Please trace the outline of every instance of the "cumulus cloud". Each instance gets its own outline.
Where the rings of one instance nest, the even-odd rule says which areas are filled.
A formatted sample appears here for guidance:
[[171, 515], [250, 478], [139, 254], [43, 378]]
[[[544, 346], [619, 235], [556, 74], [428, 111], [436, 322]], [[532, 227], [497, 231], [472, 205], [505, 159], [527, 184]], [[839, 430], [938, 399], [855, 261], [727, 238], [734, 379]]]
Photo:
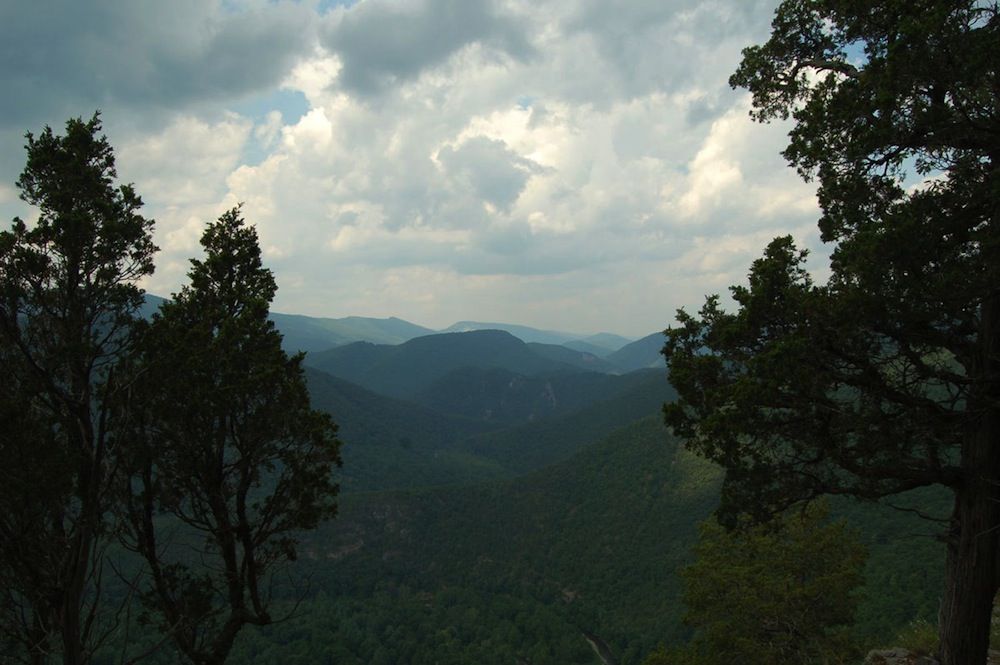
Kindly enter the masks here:
[[471, 191], [476, 197], [496, 210], [507, 214], [524, 189], [531, 175], [542, 170], [539, 165], [509, 149], [503, 141], [482, 137], [475, 137], [465, 141], [456, 147], [446, 146], [437, 153], [437, 159], [458, 188]]
[[[119, 169], [138, 185], [143, 193], [152, 200], [169, 201], [171, 206], [178, 207], [217, 201], [224, 192], [226, 175], [238, 166], [243, 149], [250, 137], [254, 126], [249, 120], [230, 114], [219, 122], [210, 123], [191, 116], [179, 116], [160, 132], [142, 135], [120, 144], [117, 148]], [[267, 123], [257, 128], [264, 132], [272, 131], [273, 117]]]
[[[665, 327], [679, 305], [697, 306], [703, 295], [744, 279], [747, 267], [772, 236], [792, 232], [804, 245], [817, 248], [815, 192], [786, 168], [779, 154], [788, 127], [755, 125], [747, 118], [747, 97], [726, 84], [744, 46], [765, 39], [775, 0], [643, 0], [625, 3], [518, 0], [364, 0], [320, 13], [315, 5], [249, 1], [160, 5], [109, 0], [88, 17], [72, 2], [49, 24], [37, 9], [5, 7], [0, 17], [19, 20], [36, 39], [64, 36], [52, 51], [0, 65], [0, 83], [25, 95], [22, 119], [106, 100], [131, 119], [113, 133], [124, 179], [134, 180], [158, 222], [159, 270], [147, 286], [158, 293], [177, 289], [204, 224], [238, 201], [258, 228], [266, 260], [279, 279], [278, 309], [323, 315], [395, 315], [442, 328], [456, 318], [502, 319], [548, 327], [641, 334]], [[305, 99], [305, 112], [285, 115], [280, 108], [241, 112], [240, 98], [270, 99], [279, 90]], [[0, 188], [0, 209], [11, 198]], [[40, 93], [31, 82], [44, 78]]]
[[526, 27], [513, 17], [503, 12], [490, 0], [471, 2], [464, 0], [417, 0], [410, 2], [395, 2], [391, 0], [369, 0], [349, 8], [341, 8], [331, 13], [322, 34], [322, 44], [331, 52], [337, 54], [342, 65], [338, 82], [347, 90], [361, 94], [371, 94], [414, 79], [423, 72], [446, 61], [452, 54], [469, 45], [476, 44], [483, 46], [491, 53], [522, 60], [533, 54], [533, 49], [524, 34]]
[[155, 112], [213, 100], [224, 100], [278, 84], [301, 53], [312, 48], [310, 13], [303, 7], [289, 3], [252, 5], [230, 12], [222, 1], [183, 0], [167, 3], [126, 0], [110, 0], [93, 3], [54, 0], [46, 3], [14, 2], [0, 4], [0, 23], [3, 27], [3, 56], [0, 60], [0, 82], [5, 92], [0, 98], [0, 122], [20, 128], [38, 123], [39, 115], [46, 118], [53, 113], [88, 114], [95, 108], [113, 106], [140, 112]]

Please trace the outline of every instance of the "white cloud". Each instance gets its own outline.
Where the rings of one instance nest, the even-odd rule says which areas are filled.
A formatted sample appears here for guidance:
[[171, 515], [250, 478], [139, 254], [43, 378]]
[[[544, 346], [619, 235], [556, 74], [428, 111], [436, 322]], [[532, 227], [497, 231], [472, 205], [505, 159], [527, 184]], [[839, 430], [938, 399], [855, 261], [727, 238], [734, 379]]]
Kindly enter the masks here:
[[252, 122], [244, 118], [230, 114], [219, 122], [209, 123], [192, 116], [180, 116], [160, 132], [137, 137], [118, 146], [117, 153], [120, 170], [136, 183], [142, 193], [152, 199], [177, 207], [217, 200], [224, 189], [226, 175], [238, 166], [242, 152], [253, 130]]
[[[441, 327], [458, 318], [493, 318], [559, 328], [610, 329], [635, 334], [662, 329], [680, 304], [697, 305], [703, 294], [743, 279], [747, 268], [771, 237], [792, 230], [814, 248], [815, 197], [778, 156], [787, 127], [754, 125], [746, 116], [747, 100], [726, 83], [745, 45], [766, 38], [773, 0], [649, 0], [625, 3], [516, 0], [367, 0], [317, 16], [307, 5], [258, 3], [185, 8], [206, 27], [198, 35], [177, 36], [188, 52], [158, 44], [179, 29], [171, 24], [137, 31], [153, 37], [149, 52], [128, 41], [152, 70], [157, 95], [142, 95], [132, 87], [114, 87], [112, 97], [140, 105], [177, 95], [157, 122], [129, 121], [115, 135], [123, 178], [134, 181], [158, 221], [159, 270], [151, 287], [176, 290], [204, 223], [238, 201], [258, 228], [266, 258], [279, 279], [278, 309], [325, 315], [397, 315]], [[263, 99], [278, 89], [304, 95], [308, 109], [287, 117], [274, 108], [235, 112], [241, 94]], [[229, 71], [234, 79], [221, 90], [204, 89]], [[195, 82], [174, 81], [167, 72], [194, 72]], [[136, 8], [115, 26], [145, 14]], [[73, 88], [58, 94], [90, 99]]]
[[728, 114], [726, 117], [713, 123], [712, 130], [699, 151], [689, 163], [688, 189], [680, 199], [679, 203], [680, 211], [686, 216], [695, 216], [719, 205], [725, 195], [730, 195], [743, 184], [743, 177], [733, 143], [739, 140], [737, 125], [739, 120]]

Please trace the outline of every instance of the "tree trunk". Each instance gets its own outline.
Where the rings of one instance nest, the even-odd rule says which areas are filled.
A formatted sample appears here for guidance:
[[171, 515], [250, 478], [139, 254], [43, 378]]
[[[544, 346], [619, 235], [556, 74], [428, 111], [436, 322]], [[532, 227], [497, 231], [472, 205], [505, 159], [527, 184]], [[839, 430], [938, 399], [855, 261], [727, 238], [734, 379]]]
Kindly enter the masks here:
[[71, 539], [75, 553], [69, 567], [68, 583], [64, 591], [62, 617], [63, 665], [82, 665], [86, 663], [84, 631], [82, 622], [83, 598], [85, 592], [86, 578], [84, 572], [90, 562], [88, 555], [90, 550], [85, 536], [80, 535]]
[[[988, 651], [993, 600], [997, 590], [996, 568], [998, 553], [996, 533], [997, 523], [997, 497], [992, 488], [963, 489], [957, 493], [955, 509], [952, 519], [953, 530], [948, 542], [945, 587], [939, 616], [940, 644], [939, 657], [942, 665], [985, 665]], [[986, 485], [985, 479], [978, 479], [977, 485]]]
[[946, 581], [939, 619], [940, 638], [939, 657], [943, 665], [985, 665], [988, 653], [993, 601], [1000, 584], [1000, 442], [1000, 296], [994, 294], [982, 304], [978, 355], [973, 374], [977, 384], [968, 404], [970, 422], [962, 452], [963, 484], [955, 490], [955, 502], [947, 542]]
[[37, 606], [32, 608], [32, 619], [30, 627], [28, 627], [28, 661], [29, 665], [46, 665], [48, 658], [48, 631], [39, 615]]

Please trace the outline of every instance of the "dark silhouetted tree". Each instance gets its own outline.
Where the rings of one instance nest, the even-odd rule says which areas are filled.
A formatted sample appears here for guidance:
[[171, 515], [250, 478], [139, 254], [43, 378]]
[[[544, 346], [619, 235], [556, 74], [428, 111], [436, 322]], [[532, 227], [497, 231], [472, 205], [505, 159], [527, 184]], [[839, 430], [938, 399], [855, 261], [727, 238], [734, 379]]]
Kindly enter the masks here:
[[270, 271], [262, 266], [256, 231], [245, 224], [237, 207], [223, 214], [203, 235], [204, 260], [193, 260], [188, 284], [154, 316], [143, 338], [141, 358], [137, 359], [142, 378], [131, 398], [130, 414], [140, 443], [132, 467], [126, 544], [143, 556], [150, 569], [142, 600], [184, 655], [197, 665], [224, 663], [239, 631], [247, 624], [264, 625], [272, 622], [270, 575], [278, 564], [296, 558], [295, 535], [334, 515], [337, 489], [331, 473], [340, 462], [336, 428], [328, 416], [311, 409], [299, 355], [290, 358], [281, 350], [281, 337], [267, 315], [277, 287]]
[[11, 229], [0, 234], [0, 356], [3, 378], [0, 390], [0, 568], [0, 630], [11, 643], [10, 658], [21, 657], [39, 664], [58, 654], [67, 665], [87, 663], [107, 624], [101, 611], [100, 592], [105, 548], [114, 529], [113, 514], [122, 441], [110, 415], [118, 395], [128, 382], [114, 370], [131, 349], [133, 323], [143, 296], [136, 282], [153, 271], [152, 222], [138, 214], [142, 203], [130, 185], [117, 185], [113, 150], [101, 132], [98, 114], [88, 121], [70, 120], [62, 137], [47, 127], [39, 136], [27, 135], [27, 163], [17, 183], [22, 199], [37, 209], [39, 218], [32, 225], [16, 218]]
[[[681, 312], [665, 349], [681, 400], [666, 408], [667, 422], [698, 451], [726, 467], [722, 515], [750, 512], [760, 519], [793, 502], [826, 493], [877, 499], [922, 486], [941, 485], [954, 492], [954, 509], [946, 521], [947, 570], [940, 614], [940, 656], [944, 665], [986, 662], [992, 602], [1000, 584], [1000, 153], [1000, 57], [1000, 11], [996, 2], [942, 0], [867, 2], [859, 0], [786, 0], [778, 8], [768, 43], [747, 49], [731, 84], [750, 89], [757, 119], [793, 118], [786, 156], [805, 178], [817, 180], [823, 239], [834, 244], [829, 282], [815, 285], [805, 271], [804, 256], [787, 237], [775, 240], [751, 269], [748, 286], [732, 288], [738, 311], [727, 314], [712, 297], [697, 317]], [[927, 178], [915, 187], [905, 181], [906, 169]]]

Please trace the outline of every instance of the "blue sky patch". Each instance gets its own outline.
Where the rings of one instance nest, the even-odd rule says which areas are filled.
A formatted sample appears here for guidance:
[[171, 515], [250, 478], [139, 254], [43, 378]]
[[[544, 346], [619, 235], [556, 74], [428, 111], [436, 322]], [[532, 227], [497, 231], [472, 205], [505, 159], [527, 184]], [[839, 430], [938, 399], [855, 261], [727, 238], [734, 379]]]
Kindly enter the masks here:
[[294, 124], [310, 110], [309, 102], [301, 91], [284, 89], [278, 89], [265, 94], [251, 97], [236, 104], [231, 110], [243, 116], [252, 119], [256, 125], [264, 122], [268, 113], [275, 110], [280, 111], [283, 118], [284, 124]]

